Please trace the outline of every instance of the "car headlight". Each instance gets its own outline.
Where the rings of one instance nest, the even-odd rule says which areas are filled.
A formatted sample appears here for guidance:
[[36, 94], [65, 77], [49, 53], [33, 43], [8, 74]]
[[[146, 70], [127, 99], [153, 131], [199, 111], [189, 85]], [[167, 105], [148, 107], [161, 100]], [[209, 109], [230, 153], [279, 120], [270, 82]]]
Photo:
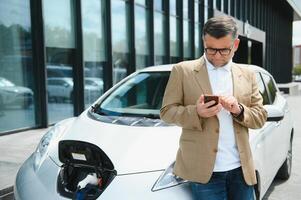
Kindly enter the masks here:
[[156, 191], [172, 187], [185, 183], [189, 182], [188, 181], [181, 178], [177, 176], [173, 173], [173, 170], [175, 162], [173, 162], [161, 175], [154, 185], [152, 189], [152, 191]]
[[54, 126], [43, 136], [38, 145], [34, 154], [34, 168], [35, 170], [39, 168], [43, 160], [44, 160], [48, 153], [49, 147], [59, 139], [63, 133], [66, 127], [60, 123], [59, 123]]

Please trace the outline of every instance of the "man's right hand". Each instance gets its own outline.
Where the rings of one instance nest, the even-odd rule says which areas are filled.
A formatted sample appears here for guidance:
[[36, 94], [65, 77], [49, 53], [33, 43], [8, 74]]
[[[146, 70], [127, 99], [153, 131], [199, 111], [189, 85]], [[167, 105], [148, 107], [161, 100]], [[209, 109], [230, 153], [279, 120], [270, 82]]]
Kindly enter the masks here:
[[215, 101], [211, 101], [206, 103], [204, 103], [204, 95], [201, 95], [197, 102], [196, 106], [197, 112], [200, 117], [207, 118], [214, 116], [222, 109], [222, 106], [219, 102], [216, 106], [210, 107], [211, 105], [215, 104]]

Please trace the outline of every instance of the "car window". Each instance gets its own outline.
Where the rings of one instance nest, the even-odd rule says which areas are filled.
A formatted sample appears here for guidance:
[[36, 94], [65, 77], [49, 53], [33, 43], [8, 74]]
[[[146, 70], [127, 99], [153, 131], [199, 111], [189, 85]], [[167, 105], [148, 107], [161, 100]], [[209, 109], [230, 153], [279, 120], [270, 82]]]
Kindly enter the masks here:
[[263, 101], [263, 105], [270, 104], [269, 99], [268, 93], [265, 86], [263, 81], [260, 75], [261, 74], [257, 72], [256, 74], [256, 78], [259, 89], [260, 94], [262, 95]]
[[262, 76], [266, 86], [267, 86], [269, 92], [270, 94], [272, 104], [273, 103], [275, 99], [277, 91], [277, 88], [271, 76], [266, 74], [262, 73]]
[[131, 115], [141, 116], [154, 115], [159, 116], [159, 110], [161, 106], [164, 93], [165, 89], [169, 76], [169, 72], [142, 72], [129, 79], [108, 96], [102, 103], [100, 106], [101, 112], [108, 112], [105, 114], [118, 115]]

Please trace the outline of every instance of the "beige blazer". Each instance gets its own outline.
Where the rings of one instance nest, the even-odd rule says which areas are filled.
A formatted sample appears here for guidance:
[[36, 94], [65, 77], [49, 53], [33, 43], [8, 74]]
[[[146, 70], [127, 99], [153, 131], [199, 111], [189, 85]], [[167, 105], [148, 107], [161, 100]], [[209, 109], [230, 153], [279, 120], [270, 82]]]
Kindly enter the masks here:
[[[178, 63], [173, 68], [166, 88], [160, 113], [161, 119], [168, 123], [172, 123], [182, 127], [182, 132], [179, 143], [179, 147], [176, 158], [176, 163], [174, 169], [175, 174], [184, 179], [195, 182], [206, 183], [209, 181], [213, 171], [217, 151], [219, 134], [219, 122], [216, 116], [208, 118], [199, 117], [196, 111], [196, 103], [201, 94], [212, 94], [207, 70], [203, 56], [200, 59]], [[249, 137], [248, 128], [256, 129], [263, 126], [267, 118], [267, 114], [262, 104], [263, 101], [258, 89], [255, 73], [243, 65], [233, 63], [231, 67], [233, 83], [233, 92], [239, 103], [243, 105], [244, 109], [243, 117], [239, 119], [233, 118], [235, 137], [239, 153], [245, 181], [249, 185], [253, 185], [257, 183], [251, 150], [249, 143]]]

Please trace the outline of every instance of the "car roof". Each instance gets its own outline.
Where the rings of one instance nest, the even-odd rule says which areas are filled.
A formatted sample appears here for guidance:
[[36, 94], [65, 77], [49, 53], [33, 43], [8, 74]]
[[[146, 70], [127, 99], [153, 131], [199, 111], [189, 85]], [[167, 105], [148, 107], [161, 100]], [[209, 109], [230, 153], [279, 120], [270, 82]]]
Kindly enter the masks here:
[[[147, 67], [139, 71], [140, 72], [156, 72], [167, 71], [171, 71], [173, 66], [176, 64], [166, 64], [164, 65], [160, 65]], [[268, 71], [261, 67], [255, 65], [251, 65], [245, 64], [243, 66], [253, 70], [257, 72], [265, 73], [270, 75], [270, 73]]]

